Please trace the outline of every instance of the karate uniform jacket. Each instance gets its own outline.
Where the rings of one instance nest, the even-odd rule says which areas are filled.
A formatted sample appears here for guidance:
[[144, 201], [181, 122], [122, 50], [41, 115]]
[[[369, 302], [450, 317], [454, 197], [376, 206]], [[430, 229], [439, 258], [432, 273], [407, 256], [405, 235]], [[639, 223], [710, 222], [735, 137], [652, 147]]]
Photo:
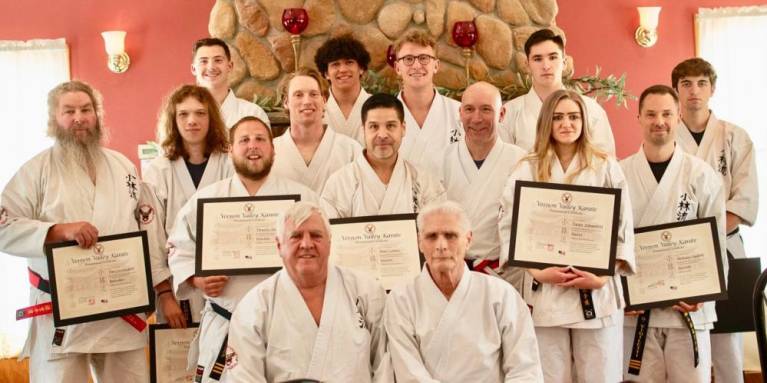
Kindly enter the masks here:
[[360, 92], [353, 106], [348, 118], [345, 117], [331, 91], [331, 94], [325, 106], [324, 124], [328, 125], [331, 128], [337, 133], [347, 136], [359, 142], [363, 147], [365, 143], [364, 136], [364, 128], [361, 117], [361, 109], [363, 104], [371, 95], [361, 88]]

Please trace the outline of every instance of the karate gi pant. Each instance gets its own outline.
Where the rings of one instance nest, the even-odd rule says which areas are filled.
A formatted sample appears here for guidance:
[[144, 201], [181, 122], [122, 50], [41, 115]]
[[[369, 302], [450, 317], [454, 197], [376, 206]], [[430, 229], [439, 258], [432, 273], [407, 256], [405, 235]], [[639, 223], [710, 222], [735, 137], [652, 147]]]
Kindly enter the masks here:
[[[623, 375], [625, 380], [641, 383], [684, 382], [711, 383], [711, 346], [709, 330], [696, 330], [699, 353], [699, 363], [696, 369], [694, 365], [693, 343], [689, 331], [685, 328], [656, 328], [652, 327], [648, 329], [639, 376], [628, 373], [628, 366], [631, 354], [636, 327], [624, 327], [624, 352]], [[731, 382], [726, 380], [722, 381], [717, 380], [717, 382]]]
[[30, 383], [41, 383], [62, 382], [71, 383], [88, 382], [88, 377], [92, 375], [94, 383], [108, 383], [112, 382], [131, 383], [149, 383], [149, 375], [146, 352], [143, 348], [129, 351], [106, 353], [73, 353], [50, 360], [48, 355], [44, 355], [40, 352], [35, 352], [33, 347], [30, 358], [29, 370], [30, 374]]
[[608, 327], [596, 329], [576, 329], [560, 327], [535, 327], [536, 336], [538, 341], [541, 362], [545, 383], [567, 383], [572, 382], [587, 383], [614, 383], [622, 380], [621, 370], [622, 366], [622, 323]]

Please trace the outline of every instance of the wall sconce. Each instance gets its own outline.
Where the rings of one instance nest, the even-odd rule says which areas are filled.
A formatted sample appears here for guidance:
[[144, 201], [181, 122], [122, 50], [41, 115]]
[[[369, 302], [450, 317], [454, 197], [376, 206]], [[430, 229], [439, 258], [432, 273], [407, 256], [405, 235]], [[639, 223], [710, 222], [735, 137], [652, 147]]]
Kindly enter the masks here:
[[124, 44], [126, 33], [125, 31], [106, 31], [101, 33], [105, 43], [105, 48], [108, 55], [108, 59], [107, 66], [109, 70], [115, 73], [121, 73], [126, 72], [130, 64], [130, 60], [124, 48]]
[[640, 24], [635, 33], [635, 39], [639, 45], [646, 48], [652, 46], [656, 43], [658, 38], [657, 34], [657, 30], [659, 15], [661, 9], [660, 5], [655, 7], [637, 7], [640, 20]]

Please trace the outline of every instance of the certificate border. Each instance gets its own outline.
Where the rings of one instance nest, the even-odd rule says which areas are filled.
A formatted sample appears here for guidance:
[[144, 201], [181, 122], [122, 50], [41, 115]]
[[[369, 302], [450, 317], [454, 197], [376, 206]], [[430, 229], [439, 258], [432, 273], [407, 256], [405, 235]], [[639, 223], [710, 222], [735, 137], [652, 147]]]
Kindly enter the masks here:
[[[335, 224], [348, 224], [370, 222], [393, 221], [413, 220], [416, 227], [416, 234], [420, 233], [417, 223], [417, 214], [413, 213], [407, 213], [405, 214], [395, 214], [379, 215], [359, 216], [344, 218], [337, 218], [329, 219], [331, 226]], [[425, 258], [419, 247], [418, 251], [419, 255], [420, 268], [422, 269], [425, 263]]]
[[614, 199], [609, 261], [607, 268], [603, 268], [583, 267], [575, 266], [580, 270], [588, 271], [596, 275], [606, 275], [611, 276], [615, 274], [615, 263], [617, 248], [617, 232], [619, 223], [621, 199], [622, 193], [621, 189], [578, 185], [540, 182], [517, 180], [515, 183], [515, 197], [512, 212], [511, 233], [509, 251], [509, 257], [507, 262], [510, 266], [533, 268], [545, 268], [555, 266], [570, 266], [572, 265], [561, 263], [547, 263], [516, 260], [514, 257], [517, 237], [518, 221], [518, 217], [520, 202], [520, 192], [523, 187], [528, 188], [550, 189], [613, 195]]
[[249, 201], [269, 201], [292, 200], [298, 203], [301, 199], [300, 194], [287, 194], [283, 195], [256, 196], [236, 197], [204, 198], [197, 199], [196, 245], [195, 248], [195, 276], [244, 275], [273, 274], [283, 267], [263, 267], [243, 268], [221, 269], [202, 269], [202, 254], [204, 209], [204, 205], [210, 203], [242, 202]]
[[46, 244], [44, 247], [48, 269], [53, 311], [54, 326], [58, 327], [118, 317], [125, 315], [132, 314], [147, 313], [155, 310], [155, 299], [150, 266], [150, 259], [148, 247], [147, 231], [138, 231], [98, 237], [97, 242], [107, 242], [115, 240], [138, 237], [142, 240], [144, 266], [144, 270], [146, 274], [146, 285], [148, 301], [146, 305], [78, 317], [67, 319], [61, 319], [58, 300], [58, 292], [56, 280], [55, 268], [53, 260], [54, 254], [54, 250], [58, 248], [76, 246], [78, 245], [76, 241], [69, 241]]
[[727, 291], [725, 282], [721, 250], [718, 231], [715, 217], [707, 217], [697, 219], [636, 228], [634, 233], [641, 233], [685, 226], [692, 226], [704, 223], [709, 223], [715, 248], [715, 255], [718, 271], [719, 289], [719, 293], [700, 295], [687, 297], [683, 297], [676, 299], [652, 302], [635, 305], [631, 305], [630, 300], [627, 277], [623, 276], [621, 278], [623, 294], [626, 301], [626, 310], [630, 311], [669, 307], [676, 304], [680, 301], [684, 301], [689, 304], [725, 299], [727, 299]]
[[[157, 365], [156, 360], [157, 356], [156, 347], [156, 332], [158, 331], [172, 329], [170, 325], [166, 323], [161, 324], [149, 324], [149, 353], [150, 375], [150, 383], [158, 383], [157, 374]], [[197, 328], [199, 332], [199, 323], [194, 322], [188, 323], [187, 328]]]

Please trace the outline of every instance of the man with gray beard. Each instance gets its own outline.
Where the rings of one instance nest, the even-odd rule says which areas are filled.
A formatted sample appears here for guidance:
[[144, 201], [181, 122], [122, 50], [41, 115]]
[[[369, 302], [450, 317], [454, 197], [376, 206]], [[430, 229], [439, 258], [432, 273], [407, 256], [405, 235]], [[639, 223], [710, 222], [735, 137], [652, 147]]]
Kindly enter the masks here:
[[[27, 258], [30, 283], [30, 303], [38, 308], [51, 300], [47, 263], [43, 249], [45, 244], [66, 241], [76, 241], [83, 249], [95, 245], [99, 236], [147, 230], [151, 252], [164, 252], [164, 238], [156, 211], [157, 200], [148, 188], [138, 180], [136, 168], [124, 155], [102, 147], [104, 134], [100, 96], [88, 85], [78, 80], [59, 84], [48, 95], [49, 118], [48, 134], [56, 139], [54, 146], [42, 152], [23, 165], [6, 186], [0, 202], [0, 251], [13, 255]], [[147, 342], [145, 314], [132, 315], [55, 328], [50, 310], [32, 309], [21, 311], [31, 318], [30, 332], [21, 357], [30, 356], [30, 382], [65, 382], [86, 380], [92, 371], [94, 381], [148, 382], [148, 373], [144, 348]], [[170, 276], [156, 271], [152, 277], [155, 285]]]

